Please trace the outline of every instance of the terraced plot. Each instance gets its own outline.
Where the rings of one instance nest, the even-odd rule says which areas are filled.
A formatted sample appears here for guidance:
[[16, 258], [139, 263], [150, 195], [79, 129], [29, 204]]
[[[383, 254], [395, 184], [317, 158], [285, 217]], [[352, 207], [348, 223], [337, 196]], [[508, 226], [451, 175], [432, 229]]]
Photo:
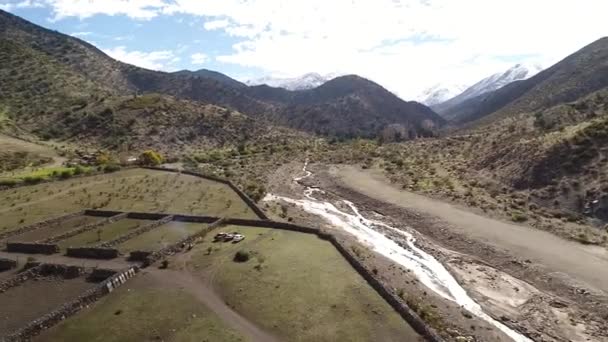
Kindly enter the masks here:
[[132, 169], [114, 173], [71, 179], [0, 191], [0, 233], [64, 214], [90, 208], [125, 211], [150, 212], [159, 212], [227, 217], [256, 218], [254, 213], [229, 186], [193, 176], [175, 173], [142, 169]]
[[[274, 333], [284, 341], [419, 341], [419, 336], [412, 329], [351, 266], [330, 243], [310, 234], [261, 228], [229, 226], [215, 229], [207, 235], [203, 243], [197, 246], [188, 266], [189, 271], [204, 282], [209, 282], [228, 305], [242, 315], [267, 331]], [[235, 231], [245, 235], [245, 240], [236, 244], [228, 242], [212, 242], [213, 236], [220, 231], [229, 232]], [[235, 254], [239, 251], [248, 255], [249, 259], [245, 262], [234, 262]]]
[[126, 218], [103, 226], [98, 229], [90, 230], [59, 242], [58, 245], [63, 249], [70, 247], [83, 247], [92, 246], [113, 240], [125, 234], [146, 224], [155, 222], [151, 220], [142, 220]]
[[[103, 298], [88, 309], [46, 331], [34, 340], [47, 342], [64, 341], [113, 342], [124, 341], [215, 341], [232, 342], [248, 341], [190, 294], [178, 288], [170, 288], [158, 283], [148, 275], [140, 275], [110, 295]], [[112, 333], [107, 333], [110, 326]]]
[[152, 230], [127, 241], [117, 247], [121, 253], [126, 253], [137, 250], [144, 251], [153, 251], [158, 250], [175, 243], [184, 238], [202, 230], [207, 226], [207, 224], [179, 222], [174, 221]]
[[57, 223], [38, 229], [8, 238], [7, 241], [32, 242], [43, 240], [48, 238], [66, 233], [76, 228], [97, 222], [103, 218], [81, 215], [59, 223]]
[[56, 277], [47, 277], [34, 280], [29, 280], [20, 286], [12, 288], [3, 293], [0, 293], [0, 337], [22, 327], [25, 323], [37, 318], [47, 313], [67, 301], [75, 298], [95, 284], [87, 282], [83, 277], [68, 280]]

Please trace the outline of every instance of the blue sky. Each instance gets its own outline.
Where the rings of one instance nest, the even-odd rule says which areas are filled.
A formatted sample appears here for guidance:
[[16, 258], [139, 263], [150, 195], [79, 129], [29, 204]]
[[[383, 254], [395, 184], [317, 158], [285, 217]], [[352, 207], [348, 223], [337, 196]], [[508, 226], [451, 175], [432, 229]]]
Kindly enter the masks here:
[[469, 85], [493, 73], [506, 70], [516, 63], [535, 63], [547, 67], [587, 44], [608, 34], [605, 16], [608, 11], [608, 1], [602, 0], [369, 0], [65, 0], [0, 0], [0, 7], [42, 26], [79, 37], [95, 45], [113, 57], [138, 66], [167, 71], [205, 68], [219, 71], [241, 80], [264, 76], [293, 77], [309, 72], [328, 73], [355, 73], [374, 80], [406, 99], [414, 98], [424, 89], [438, 83], [449, 85]]

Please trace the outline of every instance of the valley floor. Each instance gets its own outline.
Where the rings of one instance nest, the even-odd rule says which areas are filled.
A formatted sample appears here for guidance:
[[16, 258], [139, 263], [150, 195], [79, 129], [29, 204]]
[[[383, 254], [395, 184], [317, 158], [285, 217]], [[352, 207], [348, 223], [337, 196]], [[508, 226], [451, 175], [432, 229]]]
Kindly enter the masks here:
[[445, 202], [395, 188], [378, 172], [369, 171], [352, 166], [331, 168], [330, 174], [338, 180], [339, 184], [343, 186], [380, 201], [436, 217], [450, 225], [454, 233], [463, 234], [469, 237], [504, 251], [519, 258], [542, 264], [554, 271], [564, 273], [576, 279], [585, 283], [586, 287], [601, 291], [608, 292], [608, 273], [601, 271], [608, 269], [608, 250], [602, 247], [585, 245], [571, 241], [567, 241], [547, 232], [528, 227], [505, 222], [479, 215], [467, 210]]
[[[342, 200], [352, 201], [366, 218], [373, 217], [401, 230], [415, 234], [417, 245], [440, 261], [488, 315], [536, 341], [599, 341], [608, 339], [608, 268], [608, 253], [603, 247], [584, 245], [558, 237], [548, 232], [479, 215], [469, 209], [399, 189], [378, 172], [353, 166], [312, 164], [308, 168], [314, 176], [299, 182], [326, 192], [315, 192], [314, 196], [345, 210]], [[437, 297], [406, 270], [370, 249], [361, 254], [368, 266], [375, 268], [392, 288], [405, 290], [410, 305], [434, 308], [429, 312], [421, 312], [446, 337], [454, 332], [480, 340], [507, 341], [511, 340], [486, 323], [463, 314], [456, 304]], [[302, 198], [302, 187], [291, 180], [302, 175], [301, 163], [291, 163], [274, 172], [269, 188], [271, 193], [294, 198]], [[267, 205], [267, 211], [300, 223], [321, 225], [331, 229], [342, 230], [294, 205]], [[401, 245], [399, 237], [384, 230], [385, 235]]]

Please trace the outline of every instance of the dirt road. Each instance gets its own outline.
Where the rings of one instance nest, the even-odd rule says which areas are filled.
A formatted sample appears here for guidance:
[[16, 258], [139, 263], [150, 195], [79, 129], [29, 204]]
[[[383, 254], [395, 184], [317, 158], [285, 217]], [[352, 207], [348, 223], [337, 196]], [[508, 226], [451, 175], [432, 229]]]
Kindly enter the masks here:
[[436, 217], [450, 224], [457, 233], [464, 234], [473, 239], [506, 251], [512, 255], [544, 265], [552, 271], [566, 274], [592, 289], [608, 292], [608, 251], [600, 247], [588, 246], [565, 240], [546, 232], [485, 217], [479, 215], [445, 202], [398, 189], [391, 185], [381, 174], [351, 166], [331, 167], [330, 172], [343, 186], [375, 199], [415, 211]]
[[239, 332], [253, 342], [279, 342], [277, 338], [264, 331], [228, 306], [207, 284], [186, 271], [162, 270], [149, 268], [148, 271], [158, 282], [174, 288], [180, 288], [186, 291], [192, 295], [216, 314], [227, 324]]

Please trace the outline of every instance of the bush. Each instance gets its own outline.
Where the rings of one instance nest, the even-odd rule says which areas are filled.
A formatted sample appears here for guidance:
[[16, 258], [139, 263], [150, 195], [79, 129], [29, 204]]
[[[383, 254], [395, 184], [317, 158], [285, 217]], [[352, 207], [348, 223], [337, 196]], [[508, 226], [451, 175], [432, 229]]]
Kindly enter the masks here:
[[233, 260], [236, 262], [247, 262], [250, 258], [250, 253], [246, 251], [242, 250], [238, 251], [237, 251], [235, 255]]
[[512, 212], [511, 214], [511, 218], [513, 222], [524, 222], [528, 220], [528, 217], [524, 214], [520, 212]]
[[120, 165], [116, 164], [109, 164], [104, 167], [103, 170], [106, 173], [110, 173], [118, 171], [121, 169]]
[[75, 167], [73, 173], [75, 175], [80, 175], [87, 172], [86, 171], [82, 166], [81, 166], [79, 165]]
[[13, 179], [3, 179], [1, 180], [0, 181], [0, 186], [6, 186], [11, 187], [17, 185], [19, 182], [17, 180]]
[[27, 184], [36, 184], [41, 182], [45, 179], [43, 177], [39, 176], [27, 176], [22, 180]]
[[149, 150], [145, 151], [140, 155], [139, 160], [142, 165], [153, 166], [159, 165], [163, 162], [163, 158], [162, 157], [158, 152], [152, 150]]
[[71, 170], [65, 170], [60, 172], [59, 177], [62, 179], [67, 179], [72, 177], [72, 175], [73, 175]]

